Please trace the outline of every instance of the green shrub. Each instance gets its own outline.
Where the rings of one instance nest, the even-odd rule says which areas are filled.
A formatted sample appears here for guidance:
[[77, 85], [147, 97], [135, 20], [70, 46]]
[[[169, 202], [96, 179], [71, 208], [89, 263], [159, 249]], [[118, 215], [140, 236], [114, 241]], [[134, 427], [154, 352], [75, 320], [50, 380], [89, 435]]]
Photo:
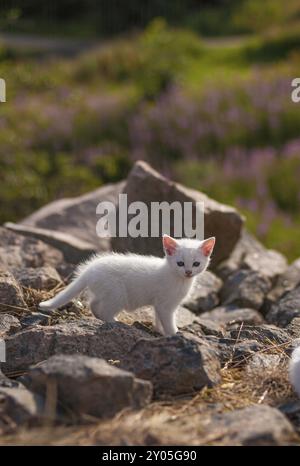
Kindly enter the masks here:
[[142, 95], [146, 97], [153, 98], [180, 79], [190, 61], [199, 59], [203, 52], [203, 47], [199, 38], [193, 32], [169, 28], [162, 19], [157, 19], [149, 24], [145, 31], [134, 39], [121, 40], [101, 48], [96, 52], [89, 53], [85, 58], [79, 60], [76, 65], [74, 71], [75, 78], [84, 81], [92, 79], [98, 79], [114, 81], [118, 83], [131, 81], [137, 85]]
[[300, 45], [300, 29], [298, 24], [297, 26], [280, 32], [270, 33], [254, 40], [249, 46], [245, 47], [245, 59], [255, 62], [267, 62], [283, 60], [293, 53], [299, 51]]
[[300, 174], [300, 157], [296, 155], [293, 157], [277, 159], [279, 160], [269, 168], [268, 181], [268, 185], [272, 196], [277, 205], [285, 212], [294, 213], [299, 212], [300, 196], [300, 188], [299, 184]]

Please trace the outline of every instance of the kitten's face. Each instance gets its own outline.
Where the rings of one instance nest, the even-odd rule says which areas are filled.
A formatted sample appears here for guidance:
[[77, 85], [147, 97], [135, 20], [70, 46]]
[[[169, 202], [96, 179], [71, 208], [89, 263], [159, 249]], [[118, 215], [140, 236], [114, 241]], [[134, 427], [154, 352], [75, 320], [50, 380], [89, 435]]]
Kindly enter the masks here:
[[202, 272], [207, 268], [215, 243], [215, 238], [213, 237], [203, 241], [199, 241], [192, 239], [186, 239], [176, 240], [167, 235], [163, 235], [163, 245], [166, 257], [171, 268], [183, 278], [189, 279]]

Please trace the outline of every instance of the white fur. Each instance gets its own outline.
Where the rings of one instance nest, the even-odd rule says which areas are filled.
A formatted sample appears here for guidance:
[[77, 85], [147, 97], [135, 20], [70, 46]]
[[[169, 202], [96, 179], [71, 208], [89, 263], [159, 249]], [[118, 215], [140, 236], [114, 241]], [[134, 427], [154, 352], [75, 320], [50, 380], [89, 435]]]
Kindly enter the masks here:
[[293, 351], [289, 367], [289, 374], [291, 383], [299, 396], [300, 398], [300, 346]]
[[[202, 272], [207, 268], [214, 245], [214, 238], [202, 241], [187, 239], [176, 240], [164, 234], [163, 241], [165, 253], [165, 258], [132, 254], [121, 254], [113, 253], [96, 256], [78, 268], [77, 277], [68, 287], [53, 298], [40, 304], [41, 309], [53, 310], [66, 304], [84, 289], [88, 288], [91, 298], [90, 302], [91, 310], [97, 318], [109, 322], [113, 321], [115, 316], [122, 310], [133, 311], [140, 307], [151, 305], [155, 310], [155, 325], [157, 330], [166, 335], [174, 335], [177, 331], [175, 320], [175, 312], [178, 306], [184, 299], [191, 289], [195, 276]], [[184, 266], [178, 266], [177, 262], [184, 262]], [[196, 262], [200, 262], [199, 266], [192, 265]], [[186, 277], [186, 273], [191, 273], [190, 277]]]

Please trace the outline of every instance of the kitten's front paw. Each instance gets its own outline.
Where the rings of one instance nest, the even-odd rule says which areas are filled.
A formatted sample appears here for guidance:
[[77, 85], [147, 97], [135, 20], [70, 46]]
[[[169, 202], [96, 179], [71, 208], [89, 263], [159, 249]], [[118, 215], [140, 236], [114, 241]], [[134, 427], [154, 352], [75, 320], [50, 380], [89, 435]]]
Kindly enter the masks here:
[[44, 301], [39, 303], [38, 308], [41, 310], [46, 311], [50, 311], [56, 309], [51, 305], [51, 303], [52, 305], [51, 300], [47, 300], [49, 301]]
[[170, 337], [174, 336], [178, 333], [178, 329], [176, 327], [176, 331], [175, 329], [173, 330], [167, 331], [169, 332], [165, 332], [164, 331], [163, 336]]

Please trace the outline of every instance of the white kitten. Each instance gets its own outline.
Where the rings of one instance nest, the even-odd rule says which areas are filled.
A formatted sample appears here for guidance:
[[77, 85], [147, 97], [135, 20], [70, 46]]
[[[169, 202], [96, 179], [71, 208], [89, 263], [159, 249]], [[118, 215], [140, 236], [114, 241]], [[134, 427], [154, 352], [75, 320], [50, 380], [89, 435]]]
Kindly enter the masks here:
[[91, 309], [95, 316], [101, 320], [111, 322], [121, 310], [133, 311], [140, 307], [151, 305], [155, 310], [155, 326], [158, 331], [166, 335], [174, 335], [177, 331], [175, 320], [175, 312], [178, 306], [184, 299], [191, 289], [195, 276], [207, 269], [215, 243], [215, 238], [210, 238], [200, 242], [193, 239], [184, 239], [176, 240], [164, 234], [163, 243], [165, 258], [132, 254], [120, 254], [114, 253], [97, 256], [78, 268], [77, 277], [69, 286], [55, 297], [39, 304], [41, 309], [53, 310], [67, 303], [87, 287], [91, 298], [90, 303]]
[[300, 398], [300, 346], [293, 351], [289, 367], [289, 371], [290, 381]]

